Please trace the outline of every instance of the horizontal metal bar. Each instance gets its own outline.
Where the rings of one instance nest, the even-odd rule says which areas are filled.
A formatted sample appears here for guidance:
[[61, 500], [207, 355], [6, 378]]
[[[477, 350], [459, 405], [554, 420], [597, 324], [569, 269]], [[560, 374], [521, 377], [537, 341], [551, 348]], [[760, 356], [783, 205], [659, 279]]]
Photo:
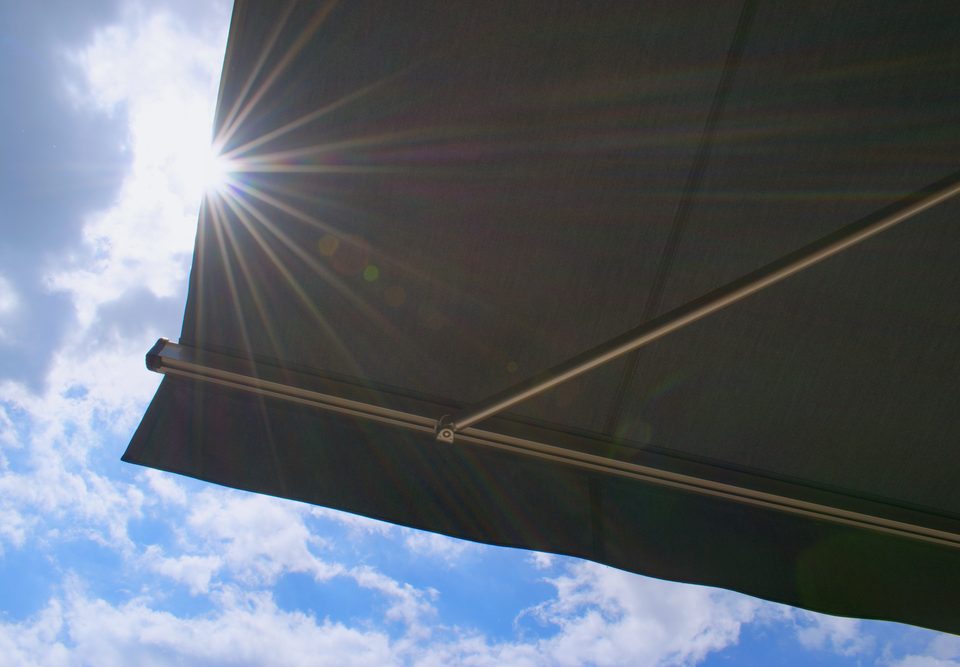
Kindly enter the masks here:
[[[494, 432], [469, 427], [458, 433], [458, 441], [598, 473], [616, 476], [826, 522], [855, 527], [953, 548], [960, 548], [960, 534], [767, 492], [660, 469]], [[266, 397], [278, 399], [422, 433], [433, 433], [436, 420], [430, 417], [383, 407], [274, 381], [203, 363], [203, 357], [217, 357], [161, 339], [148, 354], [148, 368], [161, 373], [214, 384]]]
[[888, 214], [859, 221], [845, 227], [743, 277], [601, 344], [539, 374], [492, 396], [463, 413], [446, 418], [438, 427], [438, 440], [452, 441], [452, 434], [497, 414], [574, 378], [642, 347], [806, 269], [959, 194], [960, 182], [954, 180], [947, 185], [939, 188]]
[[166, 339], [160, 339], [147, 355], [147, 368], [156, 372], [209, 382], [262, 395], [308, 405], [330, 411], [421, 431], [433, 432], [436, 420], [363, 402], [323, 393], [205, 364], [197, 360], [199, 355], [191, 348], [173, 343]]

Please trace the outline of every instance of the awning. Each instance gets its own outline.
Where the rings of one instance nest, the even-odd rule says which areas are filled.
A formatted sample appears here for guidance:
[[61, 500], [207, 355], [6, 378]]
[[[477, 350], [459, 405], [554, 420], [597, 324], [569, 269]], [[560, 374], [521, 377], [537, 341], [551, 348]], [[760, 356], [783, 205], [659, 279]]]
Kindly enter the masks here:
[[818, 3], [688, 3], [547, 1], [280, 3], [239, 0], [235, 6], [217, 112], [217, 143], [233, 171], [232, 184], [208, 196], [202, 212], [180, 343], [159, 342], [147, 363], [166, 375], [123, 459], [237, 488], [315, 503], [466, 539], [573, 555], [661, 578], [714, 585], [827, 613], [893, 620], [960, 633], [960, 385], [960, 100], [960, 9], [948, 2]]

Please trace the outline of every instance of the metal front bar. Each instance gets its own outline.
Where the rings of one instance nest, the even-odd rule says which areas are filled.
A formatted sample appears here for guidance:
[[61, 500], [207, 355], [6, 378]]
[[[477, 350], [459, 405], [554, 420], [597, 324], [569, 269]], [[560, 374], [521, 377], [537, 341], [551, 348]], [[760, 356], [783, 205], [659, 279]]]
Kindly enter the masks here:
[[[254, 374], [240, 372], [235, 368], [229, 368], [221, 361], [231, 359], [225, 355], [203, 352], [190, 347], [173, 343], [162, 337], [146, 355], [147, 368], [159, 373], [203, 381], [287, 401], [308, 405], [329, 411], [424, 432], [432, 432], [435, 420], [401, 411], [267, 379]], [[211, 364], [209, 360], [220, 363]], [[243, 364], [249, 367], [249, 362]]]
[[960, 181], [955, 174], [945, 186], [943, 180], [909, 199], [913, 201], [890, 212], [885, 211], [847, 226], [745, 276], [580, 354], [573, 358], [489, 398], [471, 409], [437, 422], [437, 439], [450, 442], [456, 433], [578, 376], [629, 353], [810, 267], [959, 194]]
[[[466, 444], [488, 448], [597, 473], [621, 477], [830, 523], [855, 527], [952, 548], [960, 549], [960, 534], [955, 530], [934, 528], [866, 512], [854, 510], [667, 470], [477, 428], [465, 428], [459, 434], [459, 440]], [[344, 415], [373, 421], [425, 434], [432, 433], [435, 419], [268, 379], [256, 373], [238, 372], [237, 367], [244, 365], [253, 370], [249, 362], [223, 363], [239, 361], [223, 355], [208, 353], [160, 339], [147, 355], [147, 367], [157, 372], [234, 389], [269, 398], [278, 399]]]

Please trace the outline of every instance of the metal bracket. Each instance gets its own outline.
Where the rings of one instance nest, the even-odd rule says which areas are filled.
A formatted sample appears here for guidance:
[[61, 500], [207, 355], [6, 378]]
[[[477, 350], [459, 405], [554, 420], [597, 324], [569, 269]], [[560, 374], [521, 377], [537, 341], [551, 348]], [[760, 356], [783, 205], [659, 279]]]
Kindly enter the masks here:
[[454, 441], [457, 428], [455, 423], [449, 415], [445, 415], [438, 419], [435, 428], [435, 437], [438, 442], [442, 442], [452, 444]]
[[147, 353], [145, 357], [146, 367], [150, 370], [156, 372], [161, 372], [162, 360], [162, 353], [165, 347], [169, 344], [169, 340], [161, 337]]

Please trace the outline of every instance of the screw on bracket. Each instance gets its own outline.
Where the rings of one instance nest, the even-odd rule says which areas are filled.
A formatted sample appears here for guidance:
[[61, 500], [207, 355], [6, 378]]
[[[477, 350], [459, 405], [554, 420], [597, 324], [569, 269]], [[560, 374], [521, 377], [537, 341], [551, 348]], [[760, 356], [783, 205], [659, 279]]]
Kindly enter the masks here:
[[443, 415], [437, 422], [435, 428], [435, 436], [437, 441], [447, 443], [453, 443], [454, 441], [456, 429], [455, 424], [449, 415]]

